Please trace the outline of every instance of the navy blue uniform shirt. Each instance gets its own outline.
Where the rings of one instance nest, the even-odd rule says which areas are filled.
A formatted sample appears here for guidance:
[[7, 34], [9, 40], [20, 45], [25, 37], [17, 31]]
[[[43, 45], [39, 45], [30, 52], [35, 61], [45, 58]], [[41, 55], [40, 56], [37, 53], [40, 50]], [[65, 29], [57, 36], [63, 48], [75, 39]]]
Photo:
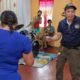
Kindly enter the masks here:
[[61, 45], [65, 47], [76, 47], [80, 46], [80, 17], [75, 16], [73, 21], [71, 25], [69, 26], [67, 22], [66, 18], [60, 21], [58, 28], [58, 32], [61, 32], [62, 34], [62, 36]]
[[21, 80], [21, 79], [17, 71], [18, 66], [18, 62], [21, 57], [22, 57], [22, 53], [28, 54], [28, 53], [32, 51], [32, 44], [28, 37], [24, 37], [26, 36], [20, 34], [17, 32], [9, 33], [11, 32], [6, 30], [0, 29], [0, 80]]

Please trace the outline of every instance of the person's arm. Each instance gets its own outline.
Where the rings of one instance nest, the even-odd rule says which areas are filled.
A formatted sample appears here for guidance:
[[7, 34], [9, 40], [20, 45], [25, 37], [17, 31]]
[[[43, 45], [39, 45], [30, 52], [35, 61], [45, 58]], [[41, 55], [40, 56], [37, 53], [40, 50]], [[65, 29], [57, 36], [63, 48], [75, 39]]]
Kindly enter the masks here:
[[38, 20], [40, 19], [37, 17], [33, 18], [33, 20], [26, 26], [28, 27], [32, 25]]
[[63, 35], [59, 32], [57, 32], [57, 34], [52, 37], [52, 40], [56, 41], [60, 39], [62, 36]]
[[26, 64], [26, 65], [31, 66], [33, 65], [34, 61], [34, 59], [32, 51], [32, 41], [27, 37], [23, 37], [25, 38], [21, 40], [23, 40], [23, 47], [22, 51], [24, 60]]
[[44, 29], [44, 35], [47, 35], [47, 25]]
[[47, 41], [52, 41], [52, 40], [56, 41], [59, 40], [62, 36], [62, 26], [61, 21], [58, 26], [57, 33], [57, 34], [52, 37], [47, 36]]
[[34, 62], [33, 53], [31, 52], [27, 53], [29, 54], [23, 53], [23, 58], [26, 64], [26, 65], [31, 66], [32, 66]]
[[62, 35], [59, 31], [57, 34], [52, 37], [47, 36], [46, 39], [48, 42], [53, 40], [54, 41], [55, 41], [59, 40], [62, 36]]

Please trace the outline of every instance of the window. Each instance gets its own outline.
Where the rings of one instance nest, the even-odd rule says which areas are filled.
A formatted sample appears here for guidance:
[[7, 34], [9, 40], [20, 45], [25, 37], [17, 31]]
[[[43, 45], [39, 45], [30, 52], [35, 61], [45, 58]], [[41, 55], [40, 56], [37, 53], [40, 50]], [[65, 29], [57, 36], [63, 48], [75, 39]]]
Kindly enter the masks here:
[[39, 26], [43, 27], [46, 27], [47, 21], [49, 19], [53, 20], [52, 19], [53, 11], [53, 6], [54, 0], [39, 0], [39, 9], [42, 10], [42, 14], [43, 12], [42, 17], [42, 24]]

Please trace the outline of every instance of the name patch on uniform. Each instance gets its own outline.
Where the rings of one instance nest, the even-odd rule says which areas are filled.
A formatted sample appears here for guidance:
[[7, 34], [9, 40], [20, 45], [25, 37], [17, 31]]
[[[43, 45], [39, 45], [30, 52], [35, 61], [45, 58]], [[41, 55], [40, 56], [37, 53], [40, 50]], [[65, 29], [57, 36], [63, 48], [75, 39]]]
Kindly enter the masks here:
[[75, 29], [80, 29], [80, 24], [76, 24], [75, 27]]

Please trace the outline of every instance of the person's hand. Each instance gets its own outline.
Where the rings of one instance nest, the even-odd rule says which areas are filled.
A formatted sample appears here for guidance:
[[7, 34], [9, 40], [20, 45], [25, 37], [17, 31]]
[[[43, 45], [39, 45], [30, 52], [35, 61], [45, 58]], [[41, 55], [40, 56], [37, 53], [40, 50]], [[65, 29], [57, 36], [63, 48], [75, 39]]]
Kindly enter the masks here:
[[47, 42], [51, 42], [52, 40], [52, 38], [48, 36], [46, 36], [46, 40]]

